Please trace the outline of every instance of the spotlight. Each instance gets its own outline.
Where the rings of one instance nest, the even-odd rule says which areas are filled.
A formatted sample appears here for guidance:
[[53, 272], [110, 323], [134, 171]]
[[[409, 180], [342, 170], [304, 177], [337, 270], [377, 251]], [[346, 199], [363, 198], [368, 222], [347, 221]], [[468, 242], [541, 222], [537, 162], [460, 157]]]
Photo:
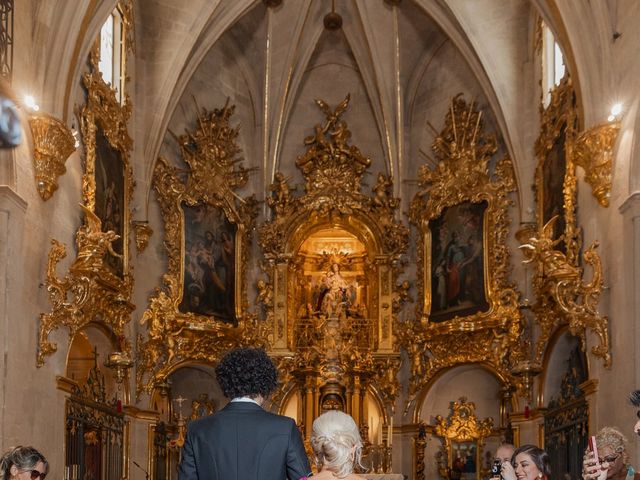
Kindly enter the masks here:
[[622, 111], [622, 105], [621, 103], [617, 103], [613, 105], [610, 112], [612, 116], [617, 117]]
[[33, 96], [29, 95], [25, 95], [24, 98], [24, 103], [27, 108], [34, 111], [38, 111], [40, 107], [39, 106], [36, 102]]

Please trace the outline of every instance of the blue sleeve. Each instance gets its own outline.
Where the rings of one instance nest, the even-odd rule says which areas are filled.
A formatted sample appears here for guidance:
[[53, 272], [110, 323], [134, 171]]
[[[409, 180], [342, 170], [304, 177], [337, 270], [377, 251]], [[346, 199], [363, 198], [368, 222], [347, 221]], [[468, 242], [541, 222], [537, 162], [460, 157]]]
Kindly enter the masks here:
[[181, 451], [181, 458], [178, 470], [178, 480], [199, 480], [195, 459], [193, 443], [193, 437], [188, 429], [186, 439]]

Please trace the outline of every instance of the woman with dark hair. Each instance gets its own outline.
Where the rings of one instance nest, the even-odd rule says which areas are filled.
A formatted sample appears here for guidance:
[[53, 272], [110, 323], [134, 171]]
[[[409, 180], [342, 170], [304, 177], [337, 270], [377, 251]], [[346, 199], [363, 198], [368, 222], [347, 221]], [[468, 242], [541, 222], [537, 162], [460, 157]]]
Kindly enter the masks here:
[[44, 480], [49, 470], [49, 464], [43, 455], [34, 448], [29, 446], [17, 446], [4, 453], [0, 459], [0, 480]]
[[516, 449], [513, 454], [512, 459], [512, 463], [504, 462], [502, 465], [501, 474], [504, 480], [549, 480], [551, 476], [550, 458], [546, 451], [530, 444], [526, 444]]

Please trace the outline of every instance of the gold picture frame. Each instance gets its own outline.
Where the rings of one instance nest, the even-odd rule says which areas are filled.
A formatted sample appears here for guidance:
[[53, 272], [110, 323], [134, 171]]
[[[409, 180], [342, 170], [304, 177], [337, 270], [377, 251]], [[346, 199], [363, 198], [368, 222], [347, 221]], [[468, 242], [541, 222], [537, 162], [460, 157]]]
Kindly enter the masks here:
[[[82, 78], [87, 100], [77, 112], [84, 148], [82, 187], [82, 206], [85, 220], [76, 233], [76, 257], [65, 277], [58, 277], [56, 270], [58, 264], [66, 255], [66, 247], [55, 239], [51, 239], [52, 247], [49, 254], [45, 281], [53, 310], [40, 316], [37, 366], [43, 366], [46, 356], [57, 351], [57, 345], [49, 341], [49, 333], [62, 326], [68, 327], [70, 339], [89, 323], [95, 322], [109, 329], [120, 342], [115, 348], [119, 353], [128, 354], [132, 348], [124, 336], [124, 329], [135, 306], [131, 302], [133, 279], [129, 262], [130, 205], [134, 184], [130, 156], [132, 140], [128, 132], [128, 123], [133, 107], [127, 94], [120, 103], [117, 99], [116, 91], [105, 82], [99, 69], [100, 43], [98, 37], [89, 55], [88, 70]], [[131, 10], [123, 10], [123, 21], [132, 23]]]
[[[141, 321], [148, 326], [148, 338], [138, 338], [138, 394], [144, 388], [150, 389], [180, 364], [199, 361], [214, 362], [223, 351], [243, 343], [263, 342], [266, 337], [247, 311], [246, 273], [252, 229], [257, 212], [257, 202], [254, 197], [241, 198], [235, 191], [247, 184], [248, 172], [239, 162], [240, 149], [237, 144], [238, 129], [230, 124], [235, 107], [227, 102], [225, 107], [211, 111], [204, 109], [198, 111], [196, 129], [174, 137], [180, 149], [182, 159], [188, 167], [187, 174], [183, 168], [172, 165], [160, 156], [154, 170], [153, 185], [157, 195], [165, 225], [165, 246], [169, 267], [163, 278], [164, 288], [157, 288]], [[226, 291], [225, 304], [229, 308], [229, 289], [233, 288], [232, 309], [224, 319], [219, 311], [197, 308], [197, 302], [185, 301], [185, 293], [191, 295], [185, 285], [187, 262], [192, 266], [212, 269], [208, 277], [217, 276], [205, 256], [194, 258], [194, 239], [199, 236], [212, 236], [213, 224], [222, 227], [233, 226], [232, 259], [233, 268], [226, 270], [227, 275], [233, 272], [233, 278], [221, 285], [222, 280], [218, 277], [219, 292]], [[215, 298], [206, 297], [209, 306], [215, 307]], [[194, 216], [198, 218], [198, 228], [194, 227]], [[203, 290], [207, 286], [203, 275]]]
[[[554, 242], [558, 239], [558, 245], [554, 248], [565, 255], [567, 264], [577, 268], [579, 264], [579, 258], [581, 246], [581, 231], [577, 224], [576, 214], [577, 194], [577, 180], [573, 152], [573, 146], [578, 133], [578, 116], [575, 92], [570, 75], [566, 74], [556, 88], [552, 90], [549, 106], [541, 108], [541, 130], [535, 145], [535, 152], [537, 160], [534, 183], [536, 202], [536, 216], [537, 238], [545, 230], [545, 226], [557, 215], [557, 219], [548, 226], [550, 237]], [[547, 344], [557, 326], [566, 321], [567, 317], [546, 287], [547, 283], [542, 275], [535, 275], [532, 286], [537, 300], [532, 307], [536, 320], [540, 327], [540, 335], [536, 342], [534, 352], [536, 362], [542, 362]], [[555, 179], [556, 185], [548, 179]], [[558, 172], [559, 168], [564, 171]]]
[[[418, 287], [417, 322], [406, 322], [399, 341], [409, 354], [411, 361], [410, 402], [440, 369], [464, 363], [481, 362], [490, 367], [506, 385], [513, 381], [507, 365], [519, 354], [522, 317], [518, 305], [518, 293], [509, 278], [510, 258], [506, 243], [510, 221], [507, 211], [512, 203], [508, 194], [516, 189], [512, 163], [508, 155], [494, 162], [493, 158], [498, 150], [496, 137], [483, 131], [482, 112], [478, 111], [474, 103], [467, 104], [461, 94], [452, 99], [443, 129], [433, 144], [437, 165], [432, 169], [425, 165], [419, 171], [419, 190], [411, 201], [410, 220], [419, 230], [417, 267]], [[474, 243], [467, 245], [467, 250], [475, 254], [475, 278], [482, 272], [482, 289], [475, 285], [475, 294], [482, 293], [486, 305], [471, 311], [463, 309], [439, 321], [434, 321], [432, 309], [434, 305], [434, 277], [443, 272], [435, 272], [440, 265], [434, 265], [434, 258], [442, 258], [452, 239], [451, 228], [464, 229], [458, 224], [442, 220], [449, 212], [460, 213], [462, 209], [478, 211], [469, 218], [475, 224], [469, 232], [474, 236]], [[434, 242], [433, 233], [444, 236]], [[446, 273], [454, 278], [452, 269]], [[433, 228], [439, 221], [441, 228]], [[482, 232], [482, 239], [478, 238], [478, 232]]]

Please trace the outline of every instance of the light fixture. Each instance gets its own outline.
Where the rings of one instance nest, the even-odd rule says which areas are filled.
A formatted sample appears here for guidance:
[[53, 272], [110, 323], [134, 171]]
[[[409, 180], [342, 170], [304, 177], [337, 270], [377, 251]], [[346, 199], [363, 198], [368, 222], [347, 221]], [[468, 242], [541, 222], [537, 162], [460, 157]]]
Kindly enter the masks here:
[[34, 97], [31, 95], [25, 95], [23, 101], [24, 99], [24, 105], [30, 110], [35, 111], [39, 111], [40, 107], [39, 106], [36, 102]]
[[622, 112], [623, 107], [621, 103], [616, 103], [611, 107], [610, 114], [607, 120], [610, 122], [612, 122], [618, 118]]
[[339, 14], [335, 12], [335, 0], [332, 0], [332, 7], [331, 12], [327, 13], [323, 19], [324, 27], [328, 30], [332, 31], [339, 30], [342, 26], [342, 18]]

